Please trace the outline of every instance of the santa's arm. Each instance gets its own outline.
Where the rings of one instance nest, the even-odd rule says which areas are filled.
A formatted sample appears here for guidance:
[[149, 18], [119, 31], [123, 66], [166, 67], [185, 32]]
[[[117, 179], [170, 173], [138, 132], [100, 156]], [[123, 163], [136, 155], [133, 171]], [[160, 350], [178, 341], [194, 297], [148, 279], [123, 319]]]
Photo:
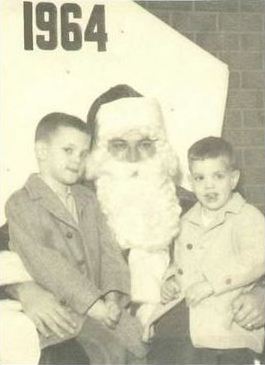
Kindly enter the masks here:
[[1, 269], [0, 280], [0, 284], [1, 286], [5, 286], [13, 284], [21, 283], [34, 280], [32, 278], [26, 269], [22, 261], [18, 255], [17, 253], [5, 250], [0, 252], [0, 265]]
[[119, 246], [115, 240], [113, 235], [110, 230], [107, 224], [105, 217], [98, 207], [98, 227], [100, 236], [101, 248], [102, 252], [101, 265], [101, 289], [103, 293], [106, 293], [108, 298], [115, 299], [120, 298], [121, 295], [129, 296], [130, 292], [130, 277], [128, 265], [125, 259]]

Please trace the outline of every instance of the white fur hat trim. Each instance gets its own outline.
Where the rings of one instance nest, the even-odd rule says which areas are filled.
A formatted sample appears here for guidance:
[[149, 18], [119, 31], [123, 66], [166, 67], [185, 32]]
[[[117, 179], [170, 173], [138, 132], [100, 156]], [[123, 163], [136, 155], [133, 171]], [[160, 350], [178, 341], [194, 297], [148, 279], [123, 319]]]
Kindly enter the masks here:
[[98, 138], [99, 140], [103, 139], [118, 138], [124, 133], [134, 130], [140, 131], [149, 135], [157, 135], [157, 136], [165, 134], [161, 109], [157, 100], [153, 98], [141, 97], [127, 97], [129, 98], [124, 98], [102, 105], [99, 110], [96, 118], [98, 126]]

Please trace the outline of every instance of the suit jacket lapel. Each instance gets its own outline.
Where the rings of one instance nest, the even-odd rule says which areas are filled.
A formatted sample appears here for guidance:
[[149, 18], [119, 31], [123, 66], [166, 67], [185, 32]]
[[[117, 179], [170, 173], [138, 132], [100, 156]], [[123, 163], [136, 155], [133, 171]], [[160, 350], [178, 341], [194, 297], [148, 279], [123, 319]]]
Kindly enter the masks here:
[[37, 174], [32, 174], [29, 178], [25, 186], [29, 193], [31, 199], [39, 199], [42, 206], [58, 219], [62, 221], [72, 227], [78, 230], [78, 225], [73, 218], [59, 198], [49, 187]]
[[82, 221], [83, 213], [84, 209], [89, 203], [88, 199], [86, 202], [84, 199], [84, 195], [80, 194], [78, 188], [75, 186], [73, 186], [71, 190], [74, 198], [75, 199], [77, 214], [80, 222]]

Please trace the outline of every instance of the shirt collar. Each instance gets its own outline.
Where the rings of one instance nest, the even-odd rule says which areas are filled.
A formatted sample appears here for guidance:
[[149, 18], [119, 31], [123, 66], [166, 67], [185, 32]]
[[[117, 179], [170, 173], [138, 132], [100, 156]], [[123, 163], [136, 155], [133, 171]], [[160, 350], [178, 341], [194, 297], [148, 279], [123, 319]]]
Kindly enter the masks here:
[[[27, 190], [31, 199], [35, 200], [36, 199], [53, 200], [54, 198], [53, 194], [57, 194], [51, 187], [46, 184], [43, 179], [41, 179], [39, 173], [32, 173], [29, 177], [25, 184], [25, 187]], [[75, 184], [70, 187], [69, 185], [69, 190], [77, 203], [77, 207], [81, 210], [85, 208], [93, 198], [89, 189], [81, 186], [77, 184]]]
[[47, 184], [60, 199], [65, 203], [67, 199], [71, 194], [72, 196], [72, 192], [70, 187], [69, 185], [64, 193], [53, 187], [47, 183]]
[[[25, 185], [25, 189], [27, 190], [30, 199], [35, 200], [39, 200], [41, 205], [47, 210], [60, 219], [70, 225], [74, 228], [78, 229], [78, 225], [67, 210], [62, 200], [52, 189], [44, 180], [40, 178], [39, 174], [32, 174], [28, 179]], [[81, 206], [80, 208], [80, 215], [81, 213]], [[59, 198], [55, 199], [55, 197], [56, 196]]]
[[[244, 198], [242, 197], [240, 193], [236, 192], [234, 193], [233, 193], [231, 198], [224, 207], [220, 209], [217, 220], [219, 222], [224, 220], [227, 213], [237, 214], [239, 213], [246, 202]], [[190, 210], [186, 215], [185, 218], [186, 219], [191, 222], [200, 225], [202, 225], [201, 212], [201, 205], [198, 201]]]
[[70, 186], [66, 186], [66, 187], [65, 191], [60, 190], [56, 185], [52, 183], [52, 181], [44, 179], [39, 173], [38, 175], [39, 177], [58, 197], [64, 201], [66, 200], [68, 196], [72, 194]]

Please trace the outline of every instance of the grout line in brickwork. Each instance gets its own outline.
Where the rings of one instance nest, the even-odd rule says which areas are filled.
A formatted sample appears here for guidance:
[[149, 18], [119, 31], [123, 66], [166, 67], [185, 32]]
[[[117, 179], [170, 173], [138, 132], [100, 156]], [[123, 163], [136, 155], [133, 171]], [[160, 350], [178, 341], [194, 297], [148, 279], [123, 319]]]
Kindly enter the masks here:
[[244, 117], [243, 112], [241, 107], [240, 110], [240, 118], [241, 130], [244, 126], [244, 122], [243, 119]]
[[250, 151], [248, 150], [255, 150], [253, 151], [259, 150], [263, 151], [265, 146], [244, 146], [244, 150]]
[[[264, 106], [262, 107], [257, 107], [256, 109], [259, 111], [264, 111]], [[247, 111], [251, 111], [253, 109], [249, 108], [244, 109]], [[238, 109], [240, 108], [236, 108], [234, 109]]]
[[[263, 93], [263, 88], [253, 87], [249, 88], [251, 87], [245, 87], [239, 86], [241, 87], [231, 87], [229, 88], [235, 90], [240, 90], [254, 92], [256, 91], [260, 93]], [[253, 71], [252, 69], [251, 72]], [[256, 72], [258, 72], [257, 70]]]
[[238, 72], [239, 76], [239, 87], [241, 90], [242, 86], [242, 72]]
[[220, 27], [221, 29], [220, 24], [220, 15], [218, 12], [216, 15], [216, 27], [217, 31], [221, 31], [221, 30]]
[[199, 34], [203, 33], [204, 34], [223, 34], [221, 35], [227, 34], [237, 35], [240, 34], [236, 31], [228, 31], [230, 32], [223, 30], [215, 30], [217, 31], [209, 30], [195, 30], [193, 31]]
[[[259, 107], [251, 108], [247, 107], [249, 108], [244, 108], [244, 111], [249, 111], [247, 112], [253, 111], [253, 109], [256, 111], [264, 111], [264, 107]], [[231, 110], [239, 111], [242, 110], [242, 107], [229, 107], [230, 111]]]
[[173, 28], [174, 28], [173, 25], [173, 14], [172, 13], [174, 12], [170, 11], [169, 13], [169, 17], [168, 18], [169, 24], [167, 25], [169, 25]]
[[248, 184], [249, 189], [250, 187], [259, 186], [265, 189], [265, 186], [260, 184]]

